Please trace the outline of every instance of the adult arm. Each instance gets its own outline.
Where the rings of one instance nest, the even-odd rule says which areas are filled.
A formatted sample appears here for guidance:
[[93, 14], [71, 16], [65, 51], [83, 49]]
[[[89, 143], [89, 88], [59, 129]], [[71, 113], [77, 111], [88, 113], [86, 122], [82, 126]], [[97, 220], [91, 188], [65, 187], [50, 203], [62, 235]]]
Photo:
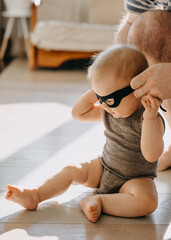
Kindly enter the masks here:
[[77, 101], [72, 110], [72, 115], [74, 119], [81, 121], [99, 121], [102, 119], [101, 110], [101, 105], [96, 105], [97, 101], [98, 101], [96, 96], [93, 90], [91, 89], [86, 92], [86, 93], [82, 95], [78, 101]]
[[114, 43], [121, 43], [126, 44], [127, 42], [127, 38], [128, 32], [131, 26], [135, 20], [138, 16], [138, 14], [128, 12], [124, 18], [123, 19], [120, 25], [118, 30], [115, 35], [114, 39]]

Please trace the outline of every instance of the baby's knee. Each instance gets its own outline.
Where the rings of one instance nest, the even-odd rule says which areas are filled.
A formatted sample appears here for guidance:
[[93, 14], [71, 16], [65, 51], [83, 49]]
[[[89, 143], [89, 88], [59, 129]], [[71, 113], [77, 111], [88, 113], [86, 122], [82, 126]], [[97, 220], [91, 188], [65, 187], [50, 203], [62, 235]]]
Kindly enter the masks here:
[[139, 215], [143, 216], [144, 214], [144, 216], [150, 214], [155, 211], [158, 205], [158, 197], [156, 195], [149, 193], [147, 194], [146, 194], [141, 198], [139, 206], [141, 214]]

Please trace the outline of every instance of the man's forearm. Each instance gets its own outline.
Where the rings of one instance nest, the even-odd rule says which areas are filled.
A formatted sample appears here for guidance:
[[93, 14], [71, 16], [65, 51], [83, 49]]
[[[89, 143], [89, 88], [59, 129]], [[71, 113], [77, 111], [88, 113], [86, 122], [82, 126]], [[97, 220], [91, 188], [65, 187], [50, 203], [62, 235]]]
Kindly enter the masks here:
[[127, 13], [127, 14], [123, 19], [120, 25], [118, 30], [115, 35], [114, 39], [114, 43], [121, 43], [126, 44], [127, 42], [127, 40], [128, 32], [132, 24], [135, 20], [138, 15], [136, 14], [131, 13]]
[[127, 22], [128, 18], [127, 20], [127, 16], [123, 21], [121, 25], [120, 25], [118, 30], [115, 35], [114, 39], [114, 43], [121, 43], [126, 44], [127, 42], [127, 38], [129, 29], [131, 25], [131, 24]]

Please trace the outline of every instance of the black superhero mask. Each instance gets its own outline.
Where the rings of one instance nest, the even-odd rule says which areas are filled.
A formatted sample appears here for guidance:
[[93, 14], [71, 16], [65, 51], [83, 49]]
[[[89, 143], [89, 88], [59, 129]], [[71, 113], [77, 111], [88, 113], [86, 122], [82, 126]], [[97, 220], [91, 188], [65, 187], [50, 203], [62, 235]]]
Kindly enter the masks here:
[[[127, 86], [110, 94], [106, 96], [100, 96], [97, 94], [96, 93], [97, 98], [101, 105], [104, 101], [110, 108], [114, 108], [117, 107], [120, 103], [122, 99], [130, 94], [134, 91], [131, 87], [130, 85], [128, 86]], [[108, 102], [105, 101], [108, 100]]]
[[[120, 103], [122, 99], [130, 94], [135, 90], [133, 89], [132, 89], [130, 85], [128, 86], [127, 86], [108, 95], [104, 96], [100, 96], [97, 94], [96, 93], [97, 98], [101, 105], [104, 101], [110, 108], [114, 108], [117, 107]], [[160, 109], [165, 112], [167, 111], [160, 105]], [[108, 102], [105, 101], [108, 100]]]

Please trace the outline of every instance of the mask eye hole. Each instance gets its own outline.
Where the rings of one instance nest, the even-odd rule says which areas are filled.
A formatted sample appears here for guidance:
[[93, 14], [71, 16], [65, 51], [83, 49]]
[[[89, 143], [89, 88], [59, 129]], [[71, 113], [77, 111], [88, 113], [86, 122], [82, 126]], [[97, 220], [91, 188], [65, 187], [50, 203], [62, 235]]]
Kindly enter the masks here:
[[115, 100], [114, 102], [114, 98], [111, 98], [104, 101], [109, 105], [109, 106], [114, 104]]
[[102, 100], [102, 99], [99, 98], [98, 100], [101, 105], [103, 101]]

